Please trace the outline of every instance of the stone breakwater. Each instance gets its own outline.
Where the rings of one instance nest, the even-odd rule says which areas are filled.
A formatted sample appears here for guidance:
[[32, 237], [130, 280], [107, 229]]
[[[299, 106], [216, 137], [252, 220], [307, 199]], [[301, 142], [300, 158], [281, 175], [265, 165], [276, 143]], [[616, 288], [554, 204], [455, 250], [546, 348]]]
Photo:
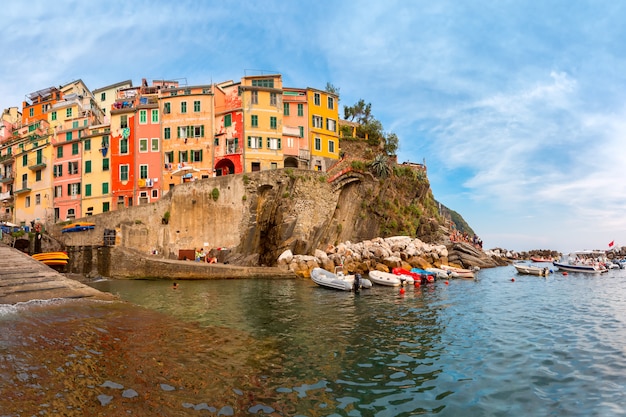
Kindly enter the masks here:
[[317, 266], [333, 272], [335, 267], [343, 265], [345, 272], [364, 274], [372, 270], [377, 270], [389, 272], [392, 268], [399, 267], [409, 270], [414, 267], [423, 268], [448, 264], [448, 248], [444, 245], [432, 245], [407, 236], [398, 236], [386, 238], [377, 238], [356, 243], [346, 242], [333, 246], [329, 246], [326, 251], [316, 250], [314, 256], [306, 255], [295, 255], [289, 250], [282, 253], [278, 259], [278, 267], [292, 271], [298, 276], [310, 278], [310, 271]]

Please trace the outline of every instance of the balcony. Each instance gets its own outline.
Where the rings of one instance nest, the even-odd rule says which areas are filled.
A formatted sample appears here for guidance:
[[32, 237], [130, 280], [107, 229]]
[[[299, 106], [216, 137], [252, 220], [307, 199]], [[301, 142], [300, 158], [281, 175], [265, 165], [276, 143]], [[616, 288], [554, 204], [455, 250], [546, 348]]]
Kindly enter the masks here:
[[30, 158], [28, 161], [28, 169], [33, 170], [37, 170], [45, 168], [47, 165], [47, 159], [44, 157], [38, 157], [34, 158]]
[[0, 183], [10, 183], [14, 181], [14, 174], [12, 173], [7, 173], [7, 175], [0, 175]]
[[7, 192], [0, 193], [0, 202], [4, 202], [9, 201], [13, 199], [13, 194], [11, 191], [7, 191]]
[[25, 186], [24, 187], [18, 190], [16, 190], [13, 192], [15, 196], [16, 195], [26, 194], [31, 192], [31, 189]]

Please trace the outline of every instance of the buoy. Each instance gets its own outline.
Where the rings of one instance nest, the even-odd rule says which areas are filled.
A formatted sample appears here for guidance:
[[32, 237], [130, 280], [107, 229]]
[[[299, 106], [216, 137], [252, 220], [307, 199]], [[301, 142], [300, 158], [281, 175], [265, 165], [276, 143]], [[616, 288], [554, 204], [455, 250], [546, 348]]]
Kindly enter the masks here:
[[562, 275], [568, 275], [568, 273], [567, 272], [563, 272]]
[[405, 293], [405, 289], [402, 287], [400, 290], [400, 294], [404, 294]]
[[414, 282], [414, 286], [416, 287], [420, 287], [421, 283], [419, 280], [417, 280]]
[[515, 280], [515, 278], [511, 278], [511, 281], [514, 282]]
[[447, 281], [445, 281], [445, 285], [448, 285], [450, 283]]

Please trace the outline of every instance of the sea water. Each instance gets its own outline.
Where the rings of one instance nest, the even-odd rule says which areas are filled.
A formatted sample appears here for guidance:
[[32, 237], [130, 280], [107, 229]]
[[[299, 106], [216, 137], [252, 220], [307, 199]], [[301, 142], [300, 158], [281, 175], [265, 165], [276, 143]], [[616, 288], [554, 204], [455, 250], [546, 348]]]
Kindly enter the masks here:
[[177, 290], [167, 281], [103, 281], [90, 285], [118, 295], [121, 302], [60, 301], [13, 306], [0, 311], [0, 416], [63, 415], [90, 416], [151, 415], [392, 416], [435, 415], [444, 416], [626, 416], [626, 271], [614, 270], [600, 276], [555, 273], [546, 278], [519, 275], [512, 266], [481, 270], [474, 280], [442, 280], [419, 287], [375, 287], [355, 293], [320, 288], [309, 280], [247, 280], [179, 281]]

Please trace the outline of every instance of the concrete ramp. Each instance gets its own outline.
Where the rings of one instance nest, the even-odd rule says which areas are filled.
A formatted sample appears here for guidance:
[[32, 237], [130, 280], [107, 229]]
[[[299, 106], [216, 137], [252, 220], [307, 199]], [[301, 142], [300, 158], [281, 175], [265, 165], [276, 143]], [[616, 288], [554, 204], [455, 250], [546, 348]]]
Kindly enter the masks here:
[[116, 299], [110, 294], [104, 293], [79, 282], [66, 277], [44, 264], [32, 258], [28, 254], [0, 243], [0, 304], [12, 304], [34, 300], [49, 300], [59, 298], [86, 298], [102, 300], [111, 300]]

